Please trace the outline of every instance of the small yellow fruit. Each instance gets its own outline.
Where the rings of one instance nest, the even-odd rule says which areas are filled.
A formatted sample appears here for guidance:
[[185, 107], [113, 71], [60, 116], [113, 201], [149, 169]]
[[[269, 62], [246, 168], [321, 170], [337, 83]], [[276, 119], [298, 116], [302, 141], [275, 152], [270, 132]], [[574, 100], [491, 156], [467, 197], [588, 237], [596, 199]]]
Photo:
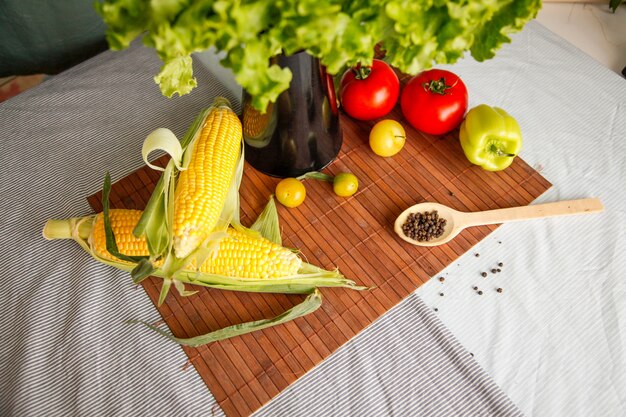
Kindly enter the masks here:
[[278, 183], [276, 187], [275, 194], [278, 201], [283, 205], [290, 208], [294, 208], [302, 204], [306, 196], [306, 190], [302, 182], [295, 178], [285, 178]]
[[359, 184], [357, 177], [353, 174], [346, 172], [340, 173], [334, 177], [333, 184], [333, 189], [336, 195], [343, 197], [348, 197], [353, 195], [357, 192]]
[[404, 129], [400, 123], [394, 120], [388, 119], [376, 123], [370, 132], [369, 141], [370, 146], [374, 153], [380, 156], [387, 157], [393, 156], [403, 148], [406, 140], [406, 134]]

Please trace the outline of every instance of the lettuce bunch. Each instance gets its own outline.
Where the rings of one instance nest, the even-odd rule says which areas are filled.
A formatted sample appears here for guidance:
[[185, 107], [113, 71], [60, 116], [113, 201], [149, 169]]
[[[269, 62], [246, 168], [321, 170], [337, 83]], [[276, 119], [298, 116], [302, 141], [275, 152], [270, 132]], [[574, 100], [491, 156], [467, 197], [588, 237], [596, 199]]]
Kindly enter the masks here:
[[371, 64], [375, 45], [380, 43], [387, 52], [386, 61], [406, 73], [414, 74], [437, 63], [453, 63], [469, 50], [474, 58], [480, 61], [491, 58], [502, 44], [510, 41], [508, 34], [519, 30], [535, 16], [541, 6], [541, 0], [422, 0], [354, 0], [350, 1], [328, 0], [105, 0], [95, 5], [108, 27], [107, 40], [112, 50], [127, 48], [132, 40], [143, 35], [143, 42], [156, 50], [164, 64], [155, 79], [163, 94], [170, 97], [189, 93], [197, 84], [193, 75], [191, 54], [205, 50], [212, 46], [226, 54], [221, 63], [232, 70], [238, 82], [253, 98], [253, 106], [263, 111], [269, 102], [275, 101], [280, 93], [288, 88], [292, 75], [290, 71], [274, 64], [272, 58], [281, 53], [288, 55], [303, 51], [319, 58], [331, 74], [336, 74], [348, 66]]

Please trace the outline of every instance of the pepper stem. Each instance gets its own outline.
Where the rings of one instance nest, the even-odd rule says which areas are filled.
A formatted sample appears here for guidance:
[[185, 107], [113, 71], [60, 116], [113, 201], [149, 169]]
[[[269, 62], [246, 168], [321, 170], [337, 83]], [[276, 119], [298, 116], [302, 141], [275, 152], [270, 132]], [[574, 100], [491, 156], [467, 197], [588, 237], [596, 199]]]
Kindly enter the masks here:
[[517, 154], [508, 153], [501, 151], [503, 150], [498, 150], [497, 155], [503, 157], [515, 157], [516, 155]]
[[495, 153], [497, 155], [495, 156], [504, 157], [513, 157], [517, 156], [516, 154], [508, 153], [499, 148], [494, 144], [492, 144], [491, 147], [491, 152]]

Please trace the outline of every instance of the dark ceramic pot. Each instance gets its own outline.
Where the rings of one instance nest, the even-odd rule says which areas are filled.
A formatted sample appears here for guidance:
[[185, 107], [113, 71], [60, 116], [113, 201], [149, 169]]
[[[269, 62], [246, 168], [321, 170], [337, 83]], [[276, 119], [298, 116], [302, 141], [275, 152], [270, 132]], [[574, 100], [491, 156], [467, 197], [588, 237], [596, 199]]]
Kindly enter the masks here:
[[332, 76], [326, 72], [317, 59], [303, 52], [290, 56], [278, 56], [275, 61], [279, 66], [290, 69], [293, 75], [289, 89], [282, 93], [275, 103], [271, 103], [263, 114], [254, 109], [250, 103], [250, 97], [244, 91], [243, 104], [243, 124], [245, 148], [245, 157], [248, 163], [261, 172], [275, 177], [297, 177], [307, 172], [321, 170], [336, 158], [341, 147], [342, 137]]

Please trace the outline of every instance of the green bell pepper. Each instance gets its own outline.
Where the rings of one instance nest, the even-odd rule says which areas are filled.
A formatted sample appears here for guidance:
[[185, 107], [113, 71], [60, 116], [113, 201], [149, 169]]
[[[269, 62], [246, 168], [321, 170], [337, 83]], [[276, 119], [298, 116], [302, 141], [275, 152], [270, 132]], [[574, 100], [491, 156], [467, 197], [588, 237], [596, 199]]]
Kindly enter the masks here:
[[469, 161], [489, 171], [500, 171], [511, 165], [515, 156], [520, 152], [522, 145], [522, 137], [520, 127], [515, 119], [502, 109], [482, 104], [471, 109], [468, 113], [460, 128], [460, 142], [464, 152]]

